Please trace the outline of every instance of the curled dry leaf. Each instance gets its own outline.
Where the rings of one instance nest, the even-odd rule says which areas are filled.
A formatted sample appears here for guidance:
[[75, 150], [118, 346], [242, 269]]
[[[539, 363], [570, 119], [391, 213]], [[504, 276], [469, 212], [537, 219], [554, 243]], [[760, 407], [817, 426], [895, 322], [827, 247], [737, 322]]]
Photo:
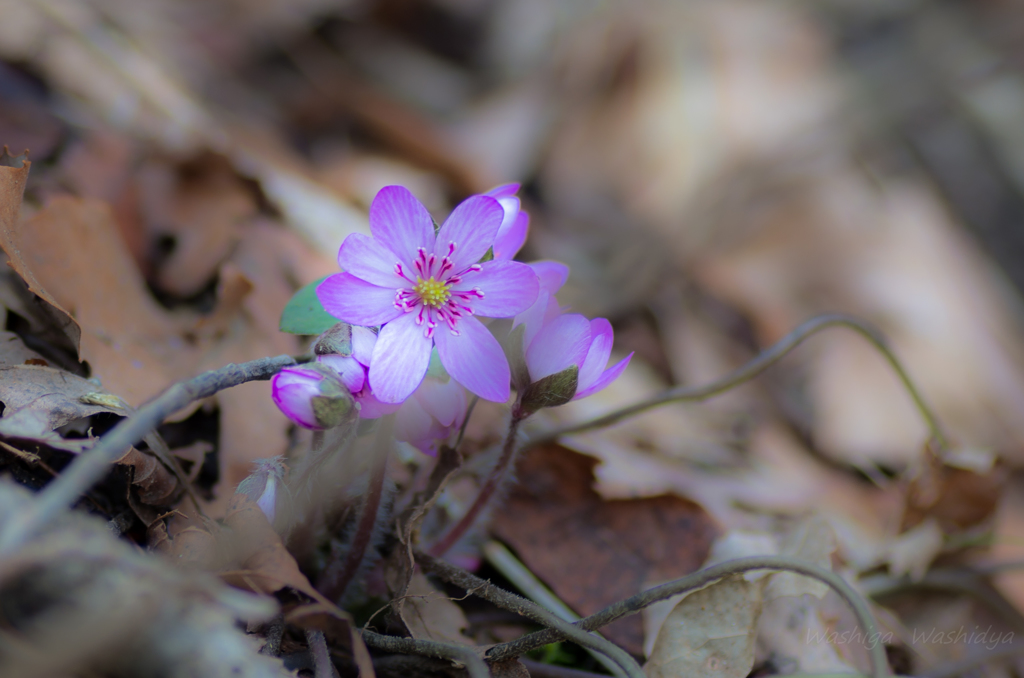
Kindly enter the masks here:
[[287, 586], [303, 593], [317, 601], [325, 602], [302, 573], [263, 512], [255, 502], [244, 494], [233, 494], [223, 523], [202, 522], [198, 519], [179, 515], [172, 519], [169, 529], [158, 523], [150, 529], [150, 542], [153, 548], [186, 567], [216, 572], [226, 581], [240, 588], [259, 593], [273, 593]]

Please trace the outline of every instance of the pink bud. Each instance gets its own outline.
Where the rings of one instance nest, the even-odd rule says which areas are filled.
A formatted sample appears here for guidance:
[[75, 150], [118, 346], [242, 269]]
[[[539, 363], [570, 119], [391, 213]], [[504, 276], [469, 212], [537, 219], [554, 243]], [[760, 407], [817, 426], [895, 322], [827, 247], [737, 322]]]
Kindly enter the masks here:
[[272, 378], [272, 398], [277, 406], [291, 419], [304, 428], [319, 430], [332, 428], [342, 423], [354, 409], [354, 400], [338, 374], [329, 368], [313, 363], [284, 369]]

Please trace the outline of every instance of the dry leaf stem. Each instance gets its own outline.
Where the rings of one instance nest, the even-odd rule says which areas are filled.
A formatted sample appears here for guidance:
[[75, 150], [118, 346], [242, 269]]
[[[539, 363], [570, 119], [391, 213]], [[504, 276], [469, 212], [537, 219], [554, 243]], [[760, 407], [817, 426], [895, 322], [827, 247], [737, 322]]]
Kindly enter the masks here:
[[[869, 649], [872, 678], [886, 678], [889, 674], [884, 645], [876, 639], [880, 637], [867, 601], [838, 575], [813, 564], [783, 556], [758, 556], [728, 561], [643, 592], [612, 605], [571, 625], [585, 632], [595, 630], [626, 616], [637, 613], [649, 605], [676, 595], [696, 590], [729, 576], [757, 570], [774, 570], [795, 572], [818, 580], [828, 585], [850, 605], [867, 638], [876, 640]], [[548, 628], [509, 642], [493, 646], [485, 656], [489, 662], [520, 656], [534, 649], [570, 638], [556, 628]], [[486, 587], [495, 588], [485, 581]], [[474, 591], [479, 596], [483, 593]]]
[[669, 402], [700, 401], [719, 395], [754, 378], [785, 356], [809, 337], [826, 328], [839, 326], [851, 329], [867, 339], [885, 358], [899, 378], [925, 422], [933, 439], [944, 449], [947, 445], [947, 440], [935, 414], [928, 405], [879, 330], [863, 320], [843, 314], [823, 314], [804, 322], [778, 342], [732, 372], [709, 384], [698, 386], [683, 385], [671, 388], [647, 400], [626, 407], [583, 423], [571, 425], [542, 434], [527, 441], [528, 447], [555, 441], [561, 436], [609, 426], [629, 417]]
[[314, 665], [314, 678], [337, 678], [337, 672], [333, 665], [327, 645], [325, 636], [323, 631], [317, 630], [306, 630], [306, 637]]
[[517, 441], [520, 424], [528, 415], [522, 411], [518, 399], [513, 407], [507, 435], [499, 458], [473, 503], [455, 526], [428, 550], [432, 556], [439, 557], [445, 554], [471, 527], [497, 490], [500, 486], [508, 468], [512, 465], [517, 449]]
[[137, 413], [122, 420], [90, 450], [81, 454], [66, 468], [64, 472], [41, 492], [32, 510], [24, 512], [8, 523], [0, 533], [0, 555], [8, 555], [22, 546], [31, 536], [70, 506], [85, 492], [108, 472], [111, 464], [163, 422], [165, 418], [196, 400], [211, 396], [222, 390], [251, 381], [269, 379], [283, 368], [296, 362], [292, 356], [282, 355], [236, 364], [230, 364], [173, 385], [156, 398], [138, 409]]
[[400, 654], [413, 654], [458, 662], [465, 665], [470, 678], [490, 678], [490, 672], [476, 650], [471, 647], [449, 643], [391, 636], [380, 634], [365, 629], [361, 632], [363, 640], [368, 646], [388, 652]]
[[569, 640], [585, 648], [594, 650], [608, 657], [631, 678], [644, 678], [644, 673], [636, 662], [626, 651], [607, 640], [591, 633], [559, 617], [547, 609], [527, 599], [499, 588], [472, 574], [446, 562], [421, 553], [416, 553], [416, 561], [425, 571], [436, 575], [448, 582], [457, 586], [502, 608], [516, 613], [552, 629], [556, 629]]

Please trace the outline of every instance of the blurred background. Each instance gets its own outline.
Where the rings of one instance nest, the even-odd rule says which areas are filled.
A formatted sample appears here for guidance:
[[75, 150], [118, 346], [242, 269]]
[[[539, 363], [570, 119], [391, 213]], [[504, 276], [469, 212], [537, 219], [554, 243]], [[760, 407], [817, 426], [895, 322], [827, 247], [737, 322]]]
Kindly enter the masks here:
[[[1024, 285], [1024, 11], [1017, 0], [643, 1], [515, 0], [0, 0], [0, 142], [32, 159], [25, 216], [62, 193], [104, 201], [144, 282], [152, 323], [193, 322], [189, 353], [102, 375], [105, 385], [137, 404], [187, 372], [299, 348], [276, 330], [279, 311], [296, 288], [336, 269], [336, 250], [347, 233], [367, 231], [366, 208], [381, 186], [404, 183], [441, 219], [460, 199], [506, 182], [520, 182], [532, 232], [520, 259], [557, 258], [573, 271], [561, 302], [584, 314], [609, 317], [616, 329], [616, 353], [637, 352], [629, 372], [607, 392], [549, 415], [574, 422], [672, 385], [708, 381], [741, 363], [816, 313], [842, 310], [881, 326], [965, 457], [984, 472], [997, 454], [1011, 471], [1024, 464], [1024, 351], [1020, 294]], [[752, 386], [700, 407], [668, 407], [601, 434], [580, 435], [565, 444], [600, 459], [596, 489], [606, 498], [674, 493], [696, 500], [728, 526], [761, 512], [833, 511], [852, 526], [844, 538], [868, 548], [857, 534], [893, 534], [900, 511], [850, 485], [879, 487], [920, 461], [926, 428], [884, 360], [859, 337], [837, 330], [813, 340]], [[250, 460], [282, 453], [290, 444], [288, 426], [262, 390], [221, 397], [217, 424], [223, 479], [232, 485], [248, 474]], [[1011, 484], [999, 534], [1024, 538], [1023, 495]], [[101, 269], [108, 250], [79, 254]], [[111, 331], [100, 313], [93, 334]]]

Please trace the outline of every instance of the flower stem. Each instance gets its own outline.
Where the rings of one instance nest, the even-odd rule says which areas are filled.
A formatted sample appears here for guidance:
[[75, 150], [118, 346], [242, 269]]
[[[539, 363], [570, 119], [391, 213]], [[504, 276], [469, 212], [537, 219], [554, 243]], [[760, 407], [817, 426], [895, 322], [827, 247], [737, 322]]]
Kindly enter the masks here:
[[520, 424], [528, 415], [521, 410], [518, 401], [513, 408], [508, 431], [501, 454], [497, 462], [473, 503], [456, 525], [443, 537], [430, 548], [429, 554], [434, 557], [441, 557], [470, 529], [500, 485], [505, 473], [513, 461], [517, 447], [516, 443]]
[[324, 576], [318, 587], [321, 593], [330, 600], [339, 604], [359, 570], [371, 542], [381, 502], [386, 474], [388, 454], [393, 440], [392, 416], [384, 417], [379, 425], [367, 490], [363, 499], [361, 510], [351, 544], [345, 559], [339, 567], [336, 562], [324, 572]]
[[857, 318], [842, 314], [825, 314], [813, 318], [803, 323], [778, 342], [732, 372], [709, 384], [698, 386], [683, 385], [669, 389], [647, 400], [626, 407], [583, 423], [575, 424], [551, 431], [530, 439], [527, 443], [528, 447], [554, 441], [562, 436], [608, 426], [668, 402], [702, 401], [732, 389], [756, 377], [802, 343], [805, 339], [828, 327], [843, 326], [853, 330], [866, 339], [881, 353], [897, 375], [923, 419], [932, 437], [941, 449], [948, 447], [948, 441], [935, 415], [888, 344], [887, 340], [877, 328]]

